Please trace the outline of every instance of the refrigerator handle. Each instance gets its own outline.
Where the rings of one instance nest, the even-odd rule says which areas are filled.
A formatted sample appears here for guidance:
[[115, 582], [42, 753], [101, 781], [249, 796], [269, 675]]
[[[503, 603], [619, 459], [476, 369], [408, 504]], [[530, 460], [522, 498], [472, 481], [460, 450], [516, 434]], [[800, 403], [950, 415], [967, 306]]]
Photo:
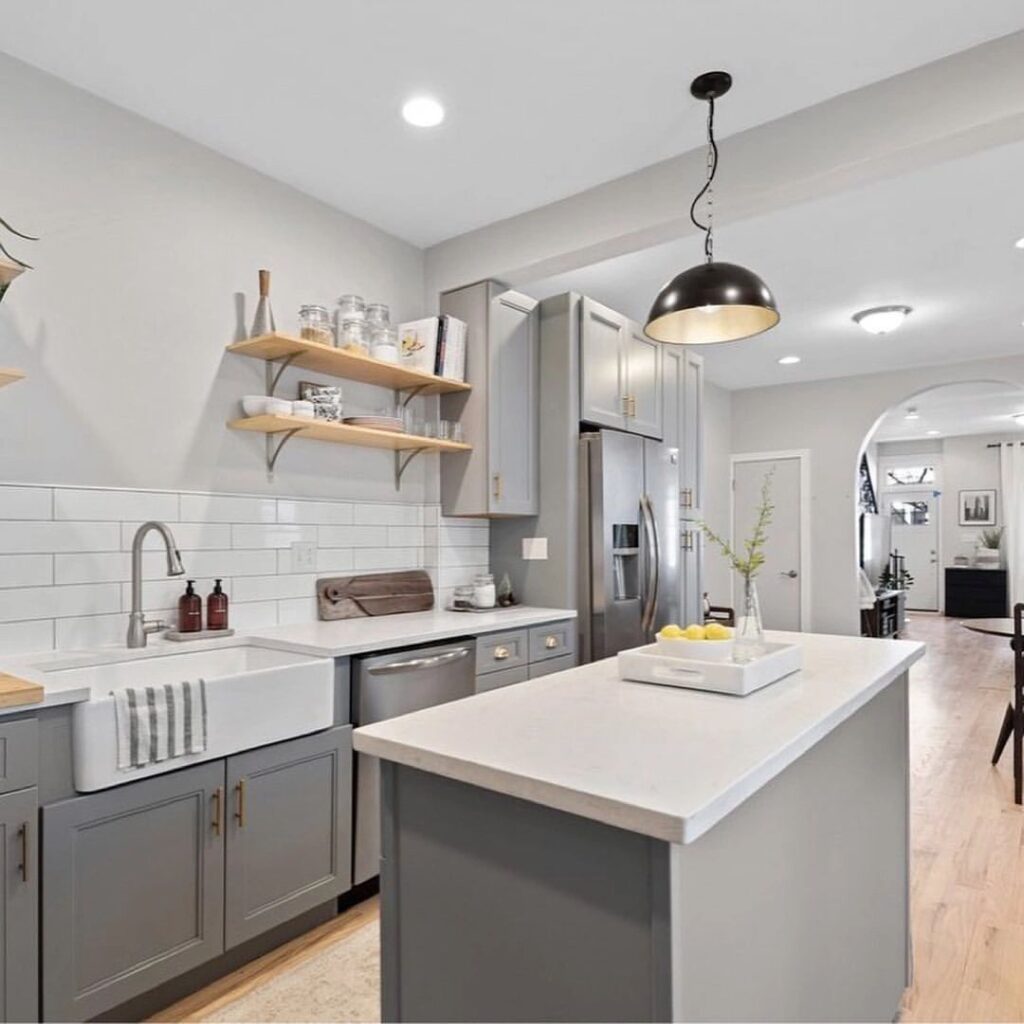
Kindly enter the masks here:
[[645, 597], [641, 623], [642, 630], [646, 635], [652, 629], [656, 610], [660, 579], [659, 574], [660, 547], [656, 523], [649, 496], [644, 493], [640, 502], [644, 523], [644, 529], [647, 540], [648, 570], [645, 585]]

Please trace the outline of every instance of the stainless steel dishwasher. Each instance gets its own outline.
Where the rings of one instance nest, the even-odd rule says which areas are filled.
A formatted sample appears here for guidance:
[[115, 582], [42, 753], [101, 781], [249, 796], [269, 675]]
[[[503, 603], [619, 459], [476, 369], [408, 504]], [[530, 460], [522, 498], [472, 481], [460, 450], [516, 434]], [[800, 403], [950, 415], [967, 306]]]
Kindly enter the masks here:
[[[355, 659], [352, 683], [352, 720], [356, 728], [473, 695], [475, 680], [475, 639], [468, 639], [438, 645]], [[380, 842], [380, 772], [378, 758], [357, 753], [355, 767], [355, 841], [353, 871], [355, 885], [379, 874]]]

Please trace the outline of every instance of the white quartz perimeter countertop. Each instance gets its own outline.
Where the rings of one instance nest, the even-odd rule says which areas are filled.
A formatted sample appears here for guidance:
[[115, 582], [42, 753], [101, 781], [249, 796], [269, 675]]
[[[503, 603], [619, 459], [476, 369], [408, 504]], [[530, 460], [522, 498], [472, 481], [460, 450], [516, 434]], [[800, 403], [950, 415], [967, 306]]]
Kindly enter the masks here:
[[383, 651], [405, 646], [425, 644], [457, 637], [521, 629], [534, 625], [577, 618], [574, 610], [520, 606], [483, 612], [463, 613], [436, 608], [429, 611], [331, 621], [320, 621], [266, 628], [249, 634], [259, 642], [296, 653], [335, 657]]
[[111, 646], [82, 651], [49, 651], [0, 659], [0, 671], [43, 685], [45, 690], [43, 702], [0, 708], [0, 717], [90, 699], [90, 690], [60, 675], [58, 670], [194, 652], [228, 646], [252, 645], [318, 657], [339, 657], [353, 654], [379, 652], [463, 636], [525, 628], [529, 626], [575, 618], [574, 610], [518, 606], [481, 613], [458, 613], [440, 609], [424, 612], [280, 626], [221, 638], [177, 642], [151, 637], [146, 648], [130, 649], [124, 646]]
[[619, 680], [615, 658], [568, 670], [358, 729], [353, 733], [356, 750], [674, 843], [689, 843], [699, 837], [902, 674], [924, 654], [924, 645], [917, 642], [774, 632], [769, 638], [802, 644], [803, 670], [744, 698]]

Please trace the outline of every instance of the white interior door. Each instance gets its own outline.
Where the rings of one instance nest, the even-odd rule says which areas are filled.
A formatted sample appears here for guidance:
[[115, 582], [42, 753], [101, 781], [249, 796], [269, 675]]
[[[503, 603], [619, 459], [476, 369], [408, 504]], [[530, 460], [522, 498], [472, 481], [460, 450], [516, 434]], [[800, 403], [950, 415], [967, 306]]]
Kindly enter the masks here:
[[[774, 468], [771, 489], [771, 500], [775, 507], [765, 549], [766, 560], [757, 578], [763, 621], [766, 628], [799, 631], [803, 626], [805, 610], [803, 604], [806, 595], [804, 555], [804, 527], [805, 475], [803, 461], [799, 455], [759, 458], [733, 460], [733, 544], [738, 550], [751, 534], [756, 522], [765, 477]], [[736, 600], [741, 599], [738, 585], [735, 592]], [[707, 557], [715, 557], [709, 547]]]
[[892, 548], [905, 558], [904, 566], [915, 580], [907, 595], [907, 609], [923, 611], [937, 611], [939, 604], [938, 549], [938, 500], [931, 491], [887, 496], [885, 503], [892, 517]]

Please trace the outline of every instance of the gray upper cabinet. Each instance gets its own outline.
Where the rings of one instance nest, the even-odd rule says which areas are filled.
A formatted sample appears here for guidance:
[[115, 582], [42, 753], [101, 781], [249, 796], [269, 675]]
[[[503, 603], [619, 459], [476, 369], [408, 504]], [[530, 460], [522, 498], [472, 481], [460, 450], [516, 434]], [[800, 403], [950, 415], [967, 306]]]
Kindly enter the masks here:
[[589, 298], [583, 298], [581, 305], [581, 341], [580, 372], [581, 420], [596, 425], [609, 427], [660, 439], [663, 431], [662, 373], [662, 346], [646, 337], [641, 326], [615, 311]]
[[351, 883], [352, 831], [352, 727], [346, 726], [238, 755], [227, 759], [227, 789], [229, 800], [227, 819], [225, 936], [227, 949], [349, 890]]
[[32, 787], [0, 796], [0, 849], [2, 853], [3, 884], [0, 888], [0, 924], [3, 944], [0, 956], [0, 997], [2, 1001], [2, 1020], [6, 1022], [38, 1020], [38, 880], [37, 873], [38, 829], [37, 789]]
[[700, 519], [703, 506], [703, 479], [704, 475], [703, 456], [703, 357], [689, 350], [684, 350], [683, 383], [681, 398], [680, 455], [680, 505], [682, 518]]
[[537, 514], [539, 503], [539, 314], [537, 301], [490, 280], [443, 294], [440, 310], [467, 322], [467, 381], [473, 386], [470, 392], [441, 396], [441, 418], [461, 420], [467, 441], [475, 446], [471, 453], [451, 453], [441, 456], [441, 499], [443, 514], [457, 516], [525, 516]]
[[45, 1021], [87, 1020], [216, 956], [224, 950], [224, 761], [216, 761], [49, 805], [43, 809], [42, 992]]

